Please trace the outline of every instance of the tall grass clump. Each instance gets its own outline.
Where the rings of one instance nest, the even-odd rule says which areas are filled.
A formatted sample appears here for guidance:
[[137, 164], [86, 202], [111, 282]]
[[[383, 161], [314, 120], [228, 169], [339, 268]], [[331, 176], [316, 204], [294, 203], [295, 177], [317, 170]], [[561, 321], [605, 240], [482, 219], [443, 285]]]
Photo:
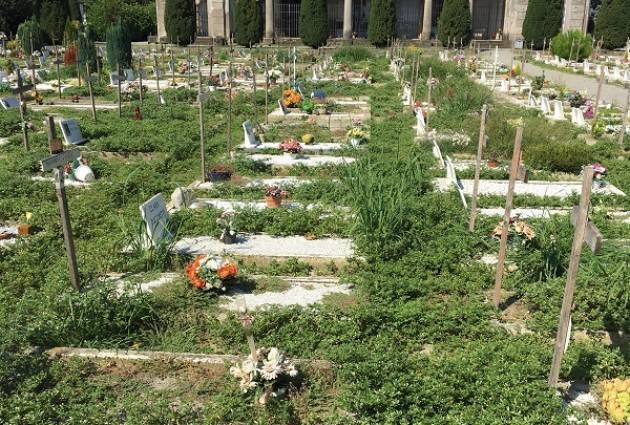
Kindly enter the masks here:
[[373, 52], [369, 49], [365, 47], [359, 46], [346, 46], [348, 47], [343, 47], [336, 50], [333, 56], [334, 62], [358, 62], [372, 59], [374, 56]]

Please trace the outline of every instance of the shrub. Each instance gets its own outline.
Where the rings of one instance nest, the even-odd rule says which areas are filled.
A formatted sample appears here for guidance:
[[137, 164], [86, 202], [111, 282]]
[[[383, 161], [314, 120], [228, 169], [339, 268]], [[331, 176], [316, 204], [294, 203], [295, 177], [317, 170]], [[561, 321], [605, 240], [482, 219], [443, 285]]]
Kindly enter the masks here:
[[44, 35], [39, 25], [35, 20], [31, 19], [26, 21], [19, 25], [17, 32], [18, 37], [21, 41], [24, 52], [28, 55], [32, 54], [31, 45], [31, 36], [32, 38], [32, 45], [34, 50], [39, 50], [44, 44]]
[[47, 33], [51, 40], [58, 42], [63, 40], [65, 25], [68, 15], [68, 8], [67, 1], [61, 0], [42, 0], [39, 9], [38, 20], [43, 30]]
[[378, 47], [386, 46], [389, 40], [395, 37], [396, 14], [394, 0], [372, 0], [368, 28], [368, 40], [374, 45]]
[[584, 35], [581, 31], [573, 30], [559, 34], [553, 38], [551, 48], [553, 53], [564, 59], [569, 59], [569, 57], [574, 60], [581, 61], [591, 56], [592, 48], [592, 43], [593, 41], [590, 35]]
[[522, 33], [529, 46], [532, 41], [536, 49], [541, 49], [546, 38], [547, 45], [555, 35], [559, 33], [561, 27], [563, 15], [563, 0], [530, 0], [528, 4], [523, 26]]
[[235, 13], [234, 40], [237, 44], [249, 47], [259, 42], [262, 36], [262, 32], [260, 11], [257, 0], [236, 0]]
[[78, 37], [79, 57], [79, 61], [83, 68], [84, 67], [87, 62], [92, 70], [96, 69], [96, 48], [94, 42], [94, 31], [88, 26], [84, 32], [80, 33]]
[[592, 153], [590, 148], [584, 143], [568, 142], [556, 142], [549, 144], [546, 143], [528, 146], [524, 149], [523, 156], [526, 165], [535, 169], [541, 169], [572, 173], [580, 173], [582, 166], [592, 162]]
[[368, 48], [359, 46], [347, 46], [336, 49], [332, 59], [336, 62], [358, 62], [371, 59], [374, 55]]
[[438, 37], [445, 46], [449, 39], [459, 41], [461, 38], [465, 44], [469, 41], [471, 33], [471, 22], [472, 20], [468, 0], [445, 0], [438, 22]]
[[171, 41], [183, 45], [188, 43], [194, 38], [196, 29], [196, 16], [194, 0], [166, 0], [165, 11], [165, 24], [167, 35]]
[[595, 39], [603, 39], [603, 47], [607, 49], [613, 49], [621, 47], [625, 45], [627, 38], [630, 34], [630, 22], [627, 20], [630, 15], [630, 3], [626, 0], [603, 0], [596, 18], [594, 33]]
[[107, 33], [107, 58], [109, 65], [111, 71], [116, 70], [118, 65], [122, 68], [130, 66], [132, 57], [131, 44], [128, 32], [122, 23], [118, 23], [110, 28]]
[[304, 44], [313, 48], [318, 48], [326, 44], [328, 37], [328, 20], [326, 0], [302, 0], [300, 12], [299, 31], [300, 36]]

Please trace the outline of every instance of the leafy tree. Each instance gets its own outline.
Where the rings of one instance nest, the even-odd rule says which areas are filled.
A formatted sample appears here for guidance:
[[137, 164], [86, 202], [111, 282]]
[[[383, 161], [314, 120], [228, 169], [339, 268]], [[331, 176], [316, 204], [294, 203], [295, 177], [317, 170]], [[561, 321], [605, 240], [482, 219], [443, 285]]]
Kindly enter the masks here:
[[76, 43], [79, 32], [81, 25], [80, 21], [73, 20], [67, 19], [64, 30], [64, 39], [66, 44]]
[[44, 36], [38, 23], [33, 19], [26, 21], [19, 25], [17, 30], [17, 34], [21, 42], [24, 52], [28, 55], [32, 54], [31, 45], [31, 36], [32, 38], [32, 45], [34, 50], [40, 50], [44, 44]]
[[470, 40], [472, 20], [468, 0], [445, 0], [443, 6], [441, 13], [438, 20], [438, 38], [445, 44], [450, 40], [457, 40], [458, 43], [461, 39], [465, 44]]
[[387, 45], [388, 41], [395, 37], [396, 14], [395, 5], [393, 0], [372, 0], [370, 8], [370, 15], [368, 25], [368, 40], [376, 46], [381, 47]]
[[87, 26], [84, 32], [79, 33], [78, 37], [79, 55], [79, 62], [84, 69], [86, 63], [89, 64], [91, 69], [94, 70], [96, 69], [96, 49], [94, 36], [94, 32], [91, 27]]
[[630, 16], [630, 1], [626, 0], [603, 0], [602, 4], [597, 14], [595, 24], [594, 36], [596, 40], [603, 39], [603, 47], [607, 49], [614, 49], [624, 46], [630, 33], [630, 21], [628, 17]]
[[165, 24], [167, 35], [172, 42], [184, 45], [189, 43], [194, 37], [196, 28], [196, 16], [194, 0], [166, 0], [165, 11]]
[[18, 26], [32, 15], [34, 8], [31, 0], [2, 0], [2, 13], [0, 13], [0, 31], [4, 31], [7, 37], [8, 37], [17, 33]]
[[327, 5], [326, 0], [302, 0], [301, 4], [299, 26], [299, 34], [304, 44], [313, 48], [318, 48], [326, 44], [328, 37], [328, 22]]
[[245, 46], [250, 46], [259, 42], [262, 36], [262, 22], [258, 2], [255, 0], [236, 0], [235, 9], [234, 39], [237, 44]]
[[63, 40], [65, 25], [68, 15], [68, 5], [67, 0], [41, 0], [38, 18], [40, 25], [50, 38], [56, 42], [59, 42]]
[[118, 24], [112, 26], [107, 32], [106, 38], [107, 40], [107, 58], [110, 70], [115, 71], [118, 65], [122, 68], [130, 67], [132, 57], [131, 46], [131, 42], [129, 37], [129, 33], [123, 23], [119, 22]]
[[529, 0], [523, 26], [522, 33], [528, 45], [533, 42], [534, 48], [541, 49], [545, 43], [548, 45], [552, 38], [560, 32], [563, 18], [563, 0]]
[[552, 43], [551, 48], [553, 53], [564, 59], [569, 59], [569, 55], [574, 60], [583, 60], [589, 57], [592, 51], [592, 43], [593, 39], [588, 35], [584, 35], [581, 31], [573, 30], [558, 35], [552, 39]]
[[95, 35], [95, 40], [104, 40], [109, 26], [116, 24], [120, 19], [124, 23], [129, 32], [132, 41], [146, 41], [149, 35], [156, 33], [156, 17], [155, 4], [140, 2], [133, 0], [86, 0], [86, 5], [89, 22]]

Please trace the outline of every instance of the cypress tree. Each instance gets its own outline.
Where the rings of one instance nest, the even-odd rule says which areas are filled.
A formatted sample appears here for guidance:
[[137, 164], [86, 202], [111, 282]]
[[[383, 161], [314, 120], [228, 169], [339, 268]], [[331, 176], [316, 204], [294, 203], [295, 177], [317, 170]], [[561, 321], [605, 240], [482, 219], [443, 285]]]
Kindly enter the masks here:
[[438, 38], [444, 45], [450, 40], [460, 41], [460, 38], [465, 43], [469, 42], [471, 35], [471, 15], [468, 0], [445, 0], [443, 7], [438, 20]]
[[525, 18], [523, 24], [522, 34], [529, 46], [532, 41], [536, 49], [541, 49], [545, 43], [545, 38], [547, 47], [551, 39], [559, 33], [561, 28], [563, 16], [563, 0], [529, 0]]
[[299, 24], [299, 34], [304, 44], [313, 48], [317, 48], [326, 45], [328, 37], [328, 16], [326, 0], [302, 0], [301, 4]]
[[66, 0], [42, 0], [39, 10], [38, 20], [42, 29], [54, 42], [61, 42], [63, 39], [65, 26], [68, 15], [68, 4]]
[[237, 44], [249, 47], [259, 42], [262, 36], [262, 22], [259, 7], [256, 0], [236, 0], [235, 9], [234, 39]]
[[368, 25], [368, 40], [374, 45], [378, 47], [386, 46], [389, 40], [395, 37], [396, 33], [395, 29], [396, 21], [396, 12], [393, 0], [372, 0], [370, 7], [370, 15]]
[[177, 43], [181, 45], [186, 45], [194, 38], [196, 29], [196, 23], [195, 0], [166, 0], [165, 11], [165, 24], [167, 35], [172, 43]]
[[96, 51], [94, 31], [88, 26], [84, 32], [79, 33], [78, 37], [79, 53], [79, 62], [84, 69], [86, 62], [90, 65], [91, 70], [96, 70]]
[[131, 47], [131, 43], [128, 31], [121, 22], [110, 27], [106, 34], [107, 44], [107, 58], [110, 70], [116, 71], [119, 64], [122, 69], [130, 66], [132, 56]]
[[26, 55], [31, 55], [31, 36], [32, 40], [33, 49], [37, 50], [41, 49], [44, 44], [44, 36], [39, 25], [36, 20], [32, 19], [26, 21], [19, 25], [17, 32], [18, 37], [21, 41], [22, 47]]
[[603, 47], [607, 49], [614, 49], [624, 46], [630, 33], [630, 1], [626, 0], [604, 0], [597, 14], [595, 21], [595, 25], [594, 36], [596, 40], [603, 39]]

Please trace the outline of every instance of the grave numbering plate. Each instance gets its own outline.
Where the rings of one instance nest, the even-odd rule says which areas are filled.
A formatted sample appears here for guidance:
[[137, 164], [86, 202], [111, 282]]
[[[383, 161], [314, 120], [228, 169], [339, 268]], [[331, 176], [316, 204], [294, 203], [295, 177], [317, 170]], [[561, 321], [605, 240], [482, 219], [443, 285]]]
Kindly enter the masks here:
[[78, 145], [83, 144], [87, 141], [82, 135], [79, 125], [78, 121], [74, 119], [70, 119], [66, 120], [61, 120], [60, 125], [66, 144], [71, 145]]

